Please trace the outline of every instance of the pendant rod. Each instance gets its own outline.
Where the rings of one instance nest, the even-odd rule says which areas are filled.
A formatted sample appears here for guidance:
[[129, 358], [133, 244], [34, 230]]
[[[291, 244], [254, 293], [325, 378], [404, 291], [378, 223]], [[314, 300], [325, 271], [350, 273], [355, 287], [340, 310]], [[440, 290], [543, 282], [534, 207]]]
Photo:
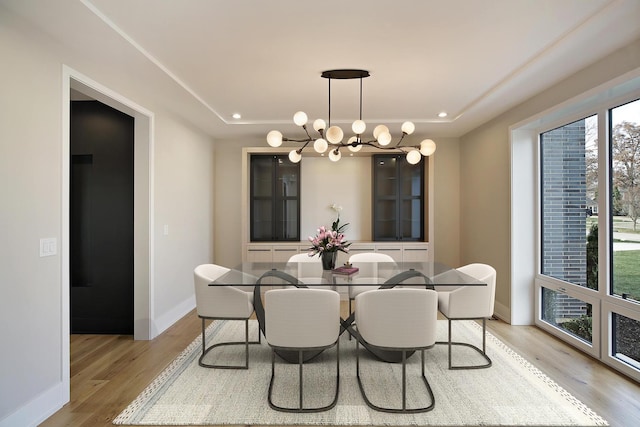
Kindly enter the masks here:
[[328, 86], [329, 90], [328, 97], [328, 127], [332, 126], [331, 125], [331, 79], [329, 76], [328, 81]]
[[362, 120], [362, 95], [363, 79], [364, 78], [360, 77], [360, 96], [359, 115], [359, 119]]

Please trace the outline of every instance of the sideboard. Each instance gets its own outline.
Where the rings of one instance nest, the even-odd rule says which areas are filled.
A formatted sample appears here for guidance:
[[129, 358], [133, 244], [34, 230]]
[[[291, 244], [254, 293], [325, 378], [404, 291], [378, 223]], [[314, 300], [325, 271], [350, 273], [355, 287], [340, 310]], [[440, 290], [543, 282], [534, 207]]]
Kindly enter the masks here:
[[[369, 242], [358, 241], [352, 243], [349, 249], [349, 253], [345, 253], [339, 252], [338, 256], [337, 265], [341, 265], [346, 262], [351, 254], [366, 252], [378, 252], [388, 254], [397, 262], [422, 262], [433, 261], [433, 259], [428, 242], [385, 242], [381, 241], [373, 242]], [[299, 242], [257, 242], [247, 243], [243, 252], [243, 261], [258, 262], [286, 262], [291, 255], [303, 252], [307, 252], [310, 246], [308, 242], [301, 241]]]

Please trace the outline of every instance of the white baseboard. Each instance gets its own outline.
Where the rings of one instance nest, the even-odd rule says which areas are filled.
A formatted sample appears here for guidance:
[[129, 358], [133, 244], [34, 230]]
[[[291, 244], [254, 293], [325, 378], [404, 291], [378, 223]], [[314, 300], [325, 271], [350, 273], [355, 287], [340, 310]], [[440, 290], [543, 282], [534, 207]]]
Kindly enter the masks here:
[[41, 423], [52, 415], [69, 401], [69, 390], [64, 389], [67, 387], [64, 383], [59, 383], [43, 393], [0, 421], [0, 427], [14, 427], [18, 426], [25, 427], [34, 427]]
[[195, 294], [193, 296], [174, 306], [170, 311], [155, 319], [152, 323], [151, 339], [155, 338], [191, 311], [196, 307], [195, 298]]
[[497, 301], [495, 302], [494, 311], [494, 316], [510, 324], [511, 322], [511, 315], [509, 307], [505, 306]]

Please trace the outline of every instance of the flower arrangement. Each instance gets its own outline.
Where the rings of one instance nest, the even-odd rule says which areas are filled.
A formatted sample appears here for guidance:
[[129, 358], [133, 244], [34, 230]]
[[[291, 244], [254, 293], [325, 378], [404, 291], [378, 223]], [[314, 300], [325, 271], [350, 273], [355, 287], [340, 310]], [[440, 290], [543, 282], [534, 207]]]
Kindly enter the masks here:
[[335, 204], [329, 205], [336, 213], [336, 219], [332, 224], [331, 229], [327, 229], [325, 226], [321, 226], [317, 231], [317, 236], [309, 236], [309, 240], [313, 246], [309, 250], [309, 256], [313, 256], [317, 254], [321, 257], [323, 253], [333, 253], [340, 251], [347, 253], [348, 252], [348, 248], [351, 244], [346, 241], [343, 231], [349, 223], [340, 225], [340, 212], [343, 208]]

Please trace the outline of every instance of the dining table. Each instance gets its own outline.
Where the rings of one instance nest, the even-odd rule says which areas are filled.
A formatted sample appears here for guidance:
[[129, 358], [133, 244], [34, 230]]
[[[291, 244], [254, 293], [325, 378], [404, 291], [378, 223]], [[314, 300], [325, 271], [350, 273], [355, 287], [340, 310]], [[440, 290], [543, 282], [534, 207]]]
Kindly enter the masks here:
[[[319, 277], [312, 283], [315, 288], [325, 286], [329, 289], [352, 286], [373, 286], [379, 289], [389, 289], [397, 286], [447, 291], [463, 286], [486, 286], [487, 284], [454, 268], [440, 262], [369, 262], [361, 269], [348, 266], [331, 270], [323, 270], [316, 273]], [[262, 301], [263, 288], [281, 287], [285, 286], [308, 287], [299, 277], [302, 267], [307, 267], [309, 263], [283, 262], [243, 262], [209, 284], [209, 286], [232, 286], [254, 292], [253, 304], [260, 331], [264, 336], [267, 325], [265, 323], [265, 308]], [[340, 334], [347, 332], [365, 348], [382, 361], [396, 363], [401, 361], [401, 352], [370, 347], [362, 338], [354, 327], [355, 311], [344, 318], [340, 318]], [[297, 352], [280, 350], [276, 353], [283, 359], [292, 363], [298, 363]], [[303, 359], [307, 361], [317, 356], [322, 350], [306, 351]], [[308, 264], [303, 266], [297, 264]]]

